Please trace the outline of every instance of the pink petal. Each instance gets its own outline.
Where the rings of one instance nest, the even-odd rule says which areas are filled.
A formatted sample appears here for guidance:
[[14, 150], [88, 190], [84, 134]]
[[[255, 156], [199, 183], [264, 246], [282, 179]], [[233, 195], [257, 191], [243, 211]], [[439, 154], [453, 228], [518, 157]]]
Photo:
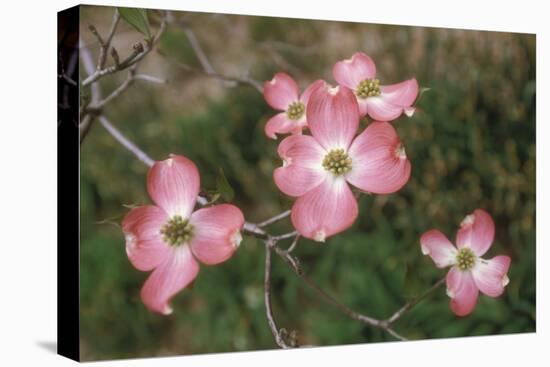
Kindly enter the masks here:
[[274, 180], [279, 189], [286, 194], [292, 196], [300, 196], [319, 185], [327, 177], [327, 173], [322, 166], [322, 161], [324, 157], [325, 153], [324, 149], [320, 146], [314, 138], [308, 135], [296, 135], [285, 138], [280, 144], [278, 148], [278, 154], [283, 160], [283, 166], [274, 170]]
[[212, 265], [220, 263], [229, 259], [234, 253], [238, 247], [242, 239], [240, 231], [244, 223], [244, 217], [240, 209], [233, 205], [227, 204], [223, 204], [197, 210], [192, 215], [190, 221], [194, 228], [194, 236], [190, 244], [192, 252], [198, 260], [208, 265]]
[[386, 122], [372, 122], [353, 142], [348, 153], [352, 161], [352, 170], [347, 174], [346, 179], [353, 185], [364, 191], [380, 194], [387, 194], [397, 191], [403, 187], [409, 179], [411, 171], [411, 165], [406, 156], [405, 151], [401, 144], [396, 132], [392, 125]]
[[286, 134], [290, 133], [297, 134], [301, 133], [302, 129], [305, 125], [305, 117], [298, 120], [292, 120], [288, 118], [286, 112], [281, 112], [270, 119], [266, 124], [265, 129], [265, 133], [268, 137], [273, 139], [277, 139], [277, 134]]
[[359, 113], [356, 98], [350, 89], [343, 87], [330, 88], [327, 84], [326, 86], [317, 88], [312, 94], [307, 106], [307, 118], [309, 128], [314, 138], [326, 149], [342, 148], [346, 150], [351, 142], [357, 131], [359, 124]]
[[369, 116], [375, 120], [380, 121], [391, 121], [397, 119], [403, 112], [403, 107], [392, 104], [385, 100], [380, 96], [370, 97], [366, 98], [367, 112]]
[[420, 240], [422, 253], [430, 256], [438, 268], [446, 267], [455, 264], [457, 250], [447, 238], [444, 234], [437, 230], [433, 229], [426, 232], [421, 236]]
[[138, 269], [143, 271], [147, 271], [151, 270], [163, 262], [169, 251], [169, 247], [163, 242], [160, 230], [168, 219], [167, 215], [161, 208], [154, 206], [143, 206], [131, 210], [124, 218], [122, 222], [122, 229], [125, 236], [127, 256], [132, 264]]
[[301, 101], [307, 106], [310, 97], [313, 92], [317, 89], [321, 87], [326, 87], [327, 83], [323, 80], [319, 79], [310, 84], [304, 91], [300, 97], [300, 101]]
[[447, 286], [447, 293], [451, 299], [450, 304], [452, 311], [458, 316], [465, 316], [472, 312], [476, 305], [479, 291], [473, 279], [471, 272], [467, 271], [463, 272], [456, 267], [452, 267], [448, 273], [446, 278]]
[[279, 72], [274, 76], [272, 80], [264, 83], [263, 91], [266, 102], [275, 109], [282, 110], [286, 110], [289, 104], [298, 100], [299, 94], [299, 88], [296, 82], [287, 74], [283, 72]]
[[184, 219], [189, 217], [194, 207], [199, 192], [200, 182], [200, 178], [197, 168], [193, 162], [184, 156], [176, 155], [171, 155], [167, 160], [156, 162], [150, 170], [147, 179], [147, 187], [149, 194], [155, 203], [167, 212], [170, 216], [181, 215]]
[[413, 104], [416, 99], [418, 95], [419, 89], [416, 79], [412, 78], [403, 82], [386, 86], [381, 86], [381, 92], [380, 97], [385, 101], [397, 106], [405, 107], [409, 107]]
[[494, 238], [495, 230], [495, 225], [490, 215], [485, 211], [477, 208], [473, 213], [465, 217], [461, 224], [461, 226], [457, 233], [457, 237], [456, 242], [459, 249], [463, 247], [470, 247], [477, 256], [482, 256], [491, 246]]
[[358, 208], [356, 200], [345, 180], [341, 178], [327, 177], [324, 182], [312, 190], [297, 199], [292, 208], [291, 215], [291, 219], [293, 224], [299, 233], [303, 236], [323, 243], [327, 237], [343, 231], [351, 226], [357, 217], [358, 213]]
[[198, 274], [199, 268], [197, 261], [192, 256], [189, 246], [184, 245], [172, 249], [171, 253], [165, 260], [165, 261], [154, 270], [146, 281], [141, 291], [141, 296], [142, 300], [147, 307], [153, 311], [167, 315], [173, 312], [168, 303], [173, 296], [192, 282]]
[[479, 290], [488, 296], [493, 297], [497, 297], [501, 295], [509, 281], [507, 274], [511, 260], [509, 256], [497, 256], [489, 260], [479, 259], [472, 271], [473, 278]]
[[374, 78], [376, 74], [376, 66], [372, 59], [367, 55], [361, 52], [357, 52], [350, 58], [336, 63], [333, 68], [333, 74], [334, 78], [339, 84], [348, 88], [354, 90], [361, 81]]

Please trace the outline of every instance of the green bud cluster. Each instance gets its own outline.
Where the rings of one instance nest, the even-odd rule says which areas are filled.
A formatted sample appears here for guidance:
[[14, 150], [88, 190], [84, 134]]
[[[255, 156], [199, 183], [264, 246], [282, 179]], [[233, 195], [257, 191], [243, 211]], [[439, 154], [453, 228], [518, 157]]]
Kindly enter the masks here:
[[337, 176], [342, 175], [346, 173], [351, 170], [352, 166], [352, 160], [343, 149], [336, 149], [330, 151], [324, 158], [322, 164], [323, 167]]
[[360, 82], [356, 89], [356, 95], [363, 99], [369, 97], [376, 96], [380, 95], [381, 91], [380, 87], [380, 83], [378, 79], [367, 79]]
[[473, 268], [476, 262], [476, 256], [470, 248], [464, 247], [458, 251], [458, 252], [456, 256], [456, 262], [459, 269], [463, 271], [469, 270]]
[[297, 120], [301, 118], [304, 115], [305, 111], [305, 106], [301, 101], [297, 101], [290, 104], [286, 111], [288, 117], [292, 120]]
[[180, 215], [176, 215], [167, 221], [168, 222], [161, 228], [160, 232], [163, 237], [163, 240], [168, 244], [172, 246], [179, 246], [183, 244], [188, 243], [192, 238], [194, 233], [194, 229], [187, 219], [184, 220]]

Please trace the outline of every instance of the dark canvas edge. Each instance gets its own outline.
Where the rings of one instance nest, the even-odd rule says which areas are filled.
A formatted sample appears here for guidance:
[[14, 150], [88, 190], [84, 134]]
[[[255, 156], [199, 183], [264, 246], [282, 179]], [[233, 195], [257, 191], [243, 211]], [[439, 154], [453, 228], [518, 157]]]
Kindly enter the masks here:
[[80, 361], [79, 338], [79, 185], [79, 132], [78, 128], [79, 118], [79, 52], [78, 43], [79, 37], [80, 5], [58, 12], [57, 17], [58, 27], [57, 72], [58, 87], [57, 98], [58, 105], [57, 140], [57, 203], [58, 207], [57, 218], [57, 336], [57, 353], [68, 358]]

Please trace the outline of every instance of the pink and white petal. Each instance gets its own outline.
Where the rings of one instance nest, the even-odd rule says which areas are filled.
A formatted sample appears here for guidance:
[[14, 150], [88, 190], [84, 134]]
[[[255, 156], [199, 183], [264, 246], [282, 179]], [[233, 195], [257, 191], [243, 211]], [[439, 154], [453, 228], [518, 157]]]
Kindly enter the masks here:
[[158, 161], [153, 165], [148, 174], [147, 181], [147, 187], [149, 194], [155, 203], [167, 212], [169, 216], [179, 215], [185, 218], [189, 217], [195, 205], [200, 187], [200, 178], [198, 170], [196, 166], [192, 161], [185, 157], [180, 155], [170, 155], [170, 158], [163, 161]]
[[480, 291], [486, 295], [492, 297], [498, 297], [503, 293], [504, 287], [508, 284], [509, 280], [507, 276], [511, 261], [510, 257], [500, 255], [502, 256], [497, 256], [489, 260], [479, 259], [472, 271], [473, 278]]
[[430, 256], [438, 268], [443, 268], [448, 266], [455, 265], [457, 250], [445, 235], [438, 230], [433, 229], [426, 232], [421, 236], [420, 240], [422, 253]]
[[419, 89], [418, 84], [415, 78], [413, 78], [403, 82], [390, 85], [386, 86], [381, 86], [381, 92], [380, 97], [385, 101], [397, 106], [406, 107], [411, 107], [418, 95]]
[[367, 115], [368, 111], [368, 107], [367, 100], [366, 98], [361, 98], [357, 97], [356, 96], [358, 105], [360, 117], [363, 117]]
[[376, 67], [374, 61], [367, 55], [361, 52], [357, 52], [349, 59], [338, 61], [333, 68], [333, 75], [335, 80], [341, 85], [354, 90], [362, 80], [375, 78], [376, 73]]
[[242, 239], [240, 232], [244, 224], [244, 217], [240, 209], [233, 205], [227, 204], [223, 204], [205, 208], [199, 209], [192, 214], [190, 221], [194, 228], [194, 236], [190, 244], [191, 249], [195, 257], [204, 264], [211, 265], [217, 264], [228, 260], [234, 253], [237, 249]]
[[319, 242], [324, 242], [326, 238], [343, 231], [350, 227], [354, 222], [358, 214], [358, 209], [357, 202], [348, 185], [343, 178], [328, 177], [325, 181], [315, 188], [297, 199], [292, 208], [291, 213], [291, 219], [294, 226], [301, 235]]
[[367, 112], [369, 116], [375, 120], [380, 121], [392, 121], [398, 118], [403, 112], [403, 107], [395, 105], [386, 101], [380, 96], [366, 98]]
[[487, 252], [493, 242], [495, 233], [495, 225], [490, 215], [485, 211], [481, 209], [477, 209], [472, 213], [465, 217], [461, 224], [461, 226], [457, 233], [456, 243], [458, 248], [466, 247], [470, 247], [477, 256], [481, 256]]
[[327, 83], [323, 80], [322, 79], [318, 79], [310, 84], [304, 91], [300, 97], [300, 100], [306, 107], [308, 103], [312, 93], [317, 89], [322, 87], [326, 87]]
[[265, 127], [265, 133], [268, 137], [273, 139], [277, 139], [277, 134], [282, 134], [295, 133], [301, 130], [303, 127], [300, 121], [292, 120], [288, 118], [286, 112], [281, 112], [268, 120]]
[[169, 248], [164, 242], [160, 233], [162, 227], [168, 219], [168, 215], [160, 208], [156, 206], [143, 206], [131, 210], [124, 218], [122, 222], [122, 229], [125, 236], [126, 248], [126, 252], [129, 259], [133, 266], [142, 271], [147, 271], [151, 270], [163, 262], [169, 252]]
[[327, 150], [338, 148], [347, 149], [357, 131], [359, 124], [359, 112], [356, 98], [352, 91], [345, 87], [339, 86], [332, 88], [327, 84], [326, 86], [317, 88], [312, 94], [307, 105], [307, 118], [309, 128], [314, 138]]
[[172, 313], [172, 309], [169, 304], [169, 302], [173, 296], [186, 287], [194, 280], [197, 275], [199, 270], [199, 266], [192, 254], [189, 246], [184, 245], [172, 249], [170, 254], [161, 265], [160, 265], [153, 271], [144, 284], [141, 291], [141, 297], [144, 304], [151, 310], [166, 315]]
[[278, 154], [283, 160], [283, 166], [275, 169], [273, 177], [276, 184], [281, 191], [286, 194], [292, 196], [300, 196], [319, 185], [328, 175], [327, 171], [322, 168], [322, 161], [326, 152], [317, 142], [314, 138], [308, 135], [294, 135], [286, 138], [281, 142], [278, 148]]
[[299, 87], [292, 77], [283, 72], [280, 72], [275, 74], [272, 80], [264, 83], [263, 93], [266, 101], [269, 105], [275, 109], [282, 110], [286, 110], [289, 104], [299, 99]]
[[386, 122], [373, 122], [354, 140], [348, 152], [348, 154], [352, 161], [352, 169], [346, 176], [348, 182], [364, 191], [380, 194], [387, 194], [395, 192], [402, 188], [409, 180], [411, 172], [411, 165], [406, 155], [405, 150], [401, 144], [397, 133], [392, 125]]
[[472, 312], [476, 305], [479, 292], [477, 287], [473, 279], [471, 272], [467, 271], [463, 272], [456, 267], [452, 267], [448, 273], [446, 278], [447, 288], [447, 294], [451, 299], [450, 306], [453, 312], [458, 316], [466, 316]]

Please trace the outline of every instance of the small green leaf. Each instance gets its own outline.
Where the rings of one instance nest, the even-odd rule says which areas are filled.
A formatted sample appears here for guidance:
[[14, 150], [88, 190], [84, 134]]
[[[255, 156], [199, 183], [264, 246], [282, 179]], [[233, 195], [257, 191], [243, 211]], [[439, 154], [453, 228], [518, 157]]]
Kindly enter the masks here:
[[145, 9], [131, 8], [120, 8], [119, 6], [118, 10], [121, 16], [126, 22], [132, 26], [138, 31], [144, 35], [145, 35], [147, 39], [151, 39], [151, 33], [147, 13]]
[[233, 199], [234, 195], [234, 191], [230, 184], [225, 176], [222, 168], [220, 168], [218, 178], [217, 176], [216, 182], [217, 190], [220, 194], [223, 200], [227, 202], [231, 202]]

